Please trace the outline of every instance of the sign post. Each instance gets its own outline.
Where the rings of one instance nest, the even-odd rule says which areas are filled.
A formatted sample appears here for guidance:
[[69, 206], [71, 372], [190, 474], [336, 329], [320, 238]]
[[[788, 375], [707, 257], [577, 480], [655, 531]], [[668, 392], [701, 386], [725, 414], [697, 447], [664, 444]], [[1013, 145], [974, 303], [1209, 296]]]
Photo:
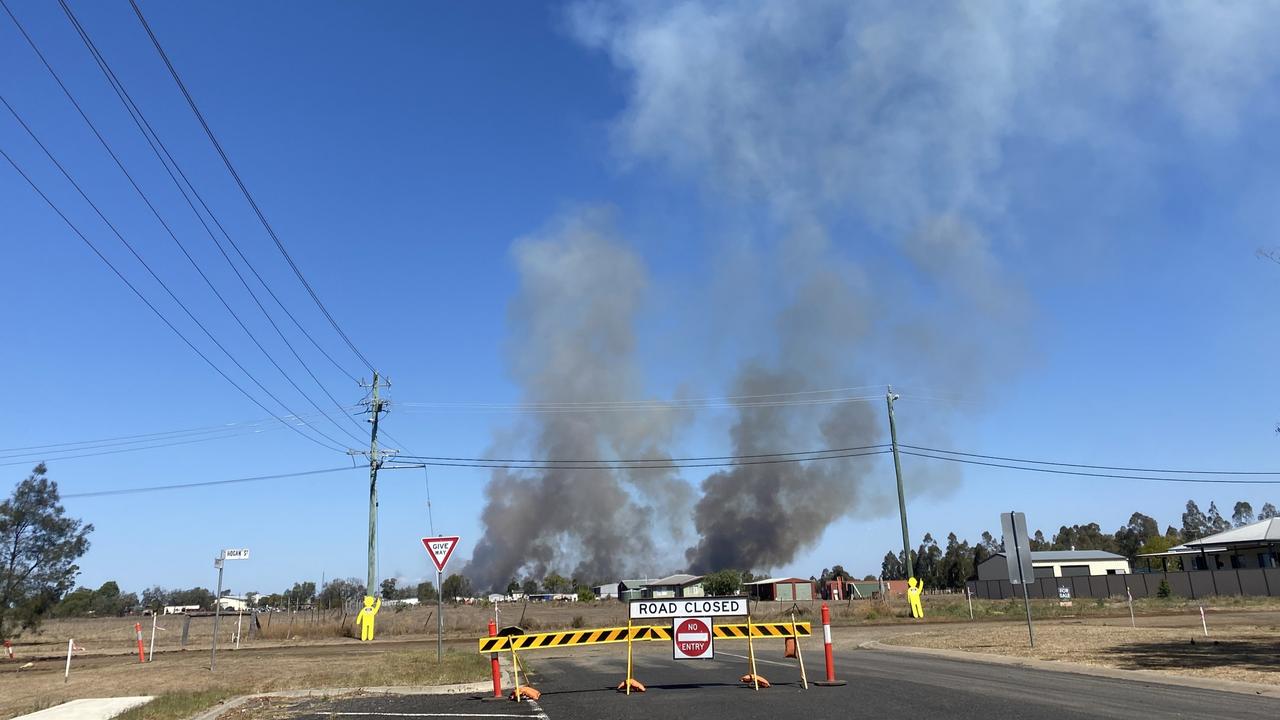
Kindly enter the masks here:
[[213, 671], [216, 663], [216, 652], [220, 615], [223, 580], [224, 560], [243, 560], [249, 558], [249, 548], [240, 549], [225, 549], [220, 551], [219, 556], [215, 558], [214, 565], [218, 571], [217, 594], [215, 598], [215, 611], [210, 670]]
[[437, 570], [437, 658], [440, 663], [443, 658], [443, 642], [442, 638], [444, 629], [443, 616], [443, 570], [460, 539], [458, 536], [442, 536], [438, 537], [425, 537], [420, 540], [428, 552]]
[[1001, 519], [1006, 558], [1008, 564], [1010, 583], [1021, 585], [1026, 613], [1030, 645], [1034, 648], [1034, 637], [1027, 585], [1035, 581], [1026, 522], [1024, 513], [1012, 511], [1001, 515]]

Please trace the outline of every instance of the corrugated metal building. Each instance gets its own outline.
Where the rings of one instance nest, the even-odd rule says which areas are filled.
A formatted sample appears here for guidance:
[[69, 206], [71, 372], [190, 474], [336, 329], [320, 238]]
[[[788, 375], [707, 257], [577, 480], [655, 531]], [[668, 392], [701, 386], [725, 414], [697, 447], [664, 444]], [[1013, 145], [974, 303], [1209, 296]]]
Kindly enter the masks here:
[[675, 574], [648, 583], [644, 586], [645, 598], [663, 599], [668, 598], [701, 597], [706, 595], [701, 583], [704, 577], [687, 574]]
[[812, 601], [815, 597], [814, 582], [801, 578], [769, 578], [743, 584], [748, 596], [755, 600], [792, 602], [797, 601]]

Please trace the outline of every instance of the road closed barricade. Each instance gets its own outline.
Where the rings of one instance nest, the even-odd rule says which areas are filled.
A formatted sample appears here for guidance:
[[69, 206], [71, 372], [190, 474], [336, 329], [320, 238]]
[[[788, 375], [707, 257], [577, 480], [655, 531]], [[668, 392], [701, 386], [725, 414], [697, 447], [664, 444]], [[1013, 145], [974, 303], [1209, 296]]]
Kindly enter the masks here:
[[[491, 636], [478, 639], [478, 652], [485, 654], [511, 652], [514, 672], [519, 673], [520, 664], [518, 653], [523, 651], [627, 643], [627, 675], [617, 689], [628, 694], [633, 690], [643, 692], [645, 687], [632, 676], [632, 644], [636, 642], [659, 641], [672, 643], [673, 660], [712, 659], [714, 640], [747, 640], [749, 672], [740, 679], [756, 688], [769, 687], [769, 682], [756, 673], [754, 645], [755, 639], [780, 638], [795, 643], [798, 639], [812, 636], [812, 628], [809, 622], [783, 621], [755, 622], [749, 617], [747, 598], [705, 598], [631, 602], [628, 626]], [[744, 616], [746, 621], [716, 623], [716, 618]], [[636, 620], [669, 620], [667, 625], [635, 624]], [[796, 653], [805, 688], [808, 684], [801, 655]], [[522, 688], [516, 675], [514, 698], [519, 700]]]

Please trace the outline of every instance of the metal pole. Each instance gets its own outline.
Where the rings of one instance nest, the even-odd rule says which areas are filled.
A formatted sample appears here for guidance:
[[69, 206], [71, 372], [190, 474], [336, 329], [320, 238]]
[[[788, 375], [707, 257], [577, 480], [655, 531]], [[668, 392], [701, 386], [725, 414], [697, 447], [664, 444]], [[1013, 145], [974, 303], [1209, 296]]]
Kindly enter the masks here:
[[225, 558], [225, 551], [219, 551], [219, 557], [214, 561], [218, 571], [217, 594], [215, 598], [215, 615], [211, 655], [211, 663], [210, 670], [213, 671], [215, 666], [217, 641], [220, 617], [220, 612], [223, 581], [223, 569]]
[[152, 625], [149, 649], [147, 657], [149, 663], [154, 660], [154, 654], [155, 637], [157, 626], [157, 614], [153, 609], [152, 614], [153, 621]]
[[443, 610], [442, 575], [442, 571], [437, 571], [437, 656], [438, 662], [441, 662], [443, 657], [443, 649], [442, 636], [444, 628], [443, 615]]
[[371, 391], [372, 397], [370, 408], [372, 419], [369, 462], [370, 467], [369, 514], [368, 539], [368, 561], [366, 594], [371, 594], [375, 591], [376, 575], [377, 513], [377, 474], [379, 463], [377, 440], [378, 421], [381, 410], [381, 402], [379, 398], [379, 374], [374, 371]]
[[1010, 527], [1012, 528], [1013, 540], [1013, 545], [1015, 553], [1015, 557], [1019, 571], [1019, 579], [1024, 598], [1029, 636], [1030, 646], [1034, 649], [1034, 637], [1026, 578], [1022, 576], [1020, 555], [1021, 551], [1018, 543], [1017, 528], [1014, 511], [1010, 511]]
[[904, 553], [906, 578], [914, 577], [913, 564], [911, 557], [910, 543], [900, 457], [899, 452], [894, 411], [894, 402], [899, 396], [893, 393], [890, 386], [886, 394], [886, 399], [896, 479], [902, 534]]
[[974, 616], [972, 604], [972, 593], [970, 589], [966, 583], [965, 591], [968, 601], [968, 607], [971, 621], [974, 620]]

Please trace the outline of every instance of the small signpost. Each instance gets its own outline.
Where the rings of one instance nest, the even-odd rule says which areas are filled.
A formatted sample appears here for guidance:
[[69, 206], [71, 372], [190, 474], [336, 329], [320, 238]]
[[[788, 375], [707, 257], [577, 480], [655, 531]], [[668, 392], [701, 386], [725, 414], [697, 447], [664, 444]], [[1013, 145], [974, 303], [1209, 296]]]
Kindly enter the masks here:
[[677, 660], [688, 659], [714, 659], [713, 647], [712, 618], [708, 617], [695, 617], [693, 618], [674, 618], [673, 623], [673, 658]]
[[213, 671], [216, 661], [216, 650], [219, 625], [222, 594], [224, 562], [226, 560], [245, 560], [249, 558], [250, 549], [244, 548], [237, 549], [223, 549], [214, 561], [214, 565], [218, 572], [217, 594], [215, 598], [215, 611], [210, 670]]
[[1002, 530], [1004, 537], [1004, 547], [1009, 573], [1009, 579], [1012, 584], [1021, 585], [1026, 611], [1030, 645], [1034, 648], [1034, 638], [1027, 586], [1035, 581], [1031, 557], [1030, 545], [1024, 513], [1012, 511], [1001, 515]]
[[1071, 607], [1072, 603], [1071, 588], [1066, 586], [1058, 586], [1059, 602], [1060, 606], [1065, 607]]
[[437, 650], [438, 662], [443, 660], [443, 643], [442, 638], [444, 629], [443, 616], [443, 571], [450, 557], [460, 540], [460, 536], [440, 536], [436, 537], [423, 537], [421, 541], [437, 570]]

